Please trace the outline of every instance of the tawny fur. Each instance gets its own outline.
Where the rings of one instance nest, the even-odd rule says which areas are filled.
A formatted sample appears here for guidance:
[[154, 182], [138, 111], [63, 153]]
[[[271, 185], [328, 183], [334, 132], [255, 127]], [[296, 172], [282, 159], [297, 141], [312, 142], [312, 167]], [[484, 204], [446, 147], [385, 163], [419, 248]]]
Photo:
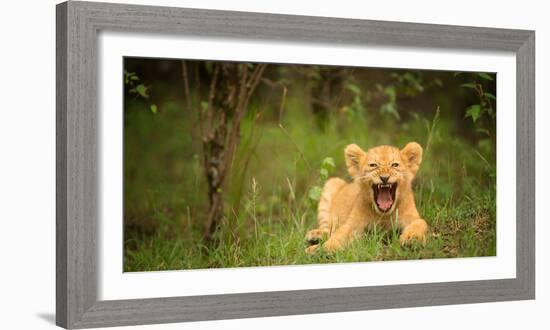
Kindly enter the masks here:
[[[318, 228], [310, 231], [306, 235], [306, 239], [311, 245], [305, 251], [311, 253], [321, 246], [320, 242], [325, 241], [321, 248], [329, 252], [342, 249], [349, 243], [364, 232], [367, 226], [379, 225], [390, 230], [396, 224], [400, 230], [400, 244], [406, 244], [414, 240], [425, 243], [428, 226], [426, 221], [421, 218], [416, 208], [412, 186], [412, 182], [419, 168], [422, 158], [422, 148], [417, 142], [410, 142], [402, 149], [386, 145], [372, 148], [365, 152], [356, 144], [348, 145], [345, 149], [345, 158], [348, 171], [354, 181], [348, 183], [338, 178], [330, 178], [324, 186], [318, 208]], [[378, 209], [374, 200], [372, 185], [383, 183], [379, 177], [388, 177], [390, 183], [397, 184], [393, 205], [386, 213]]]

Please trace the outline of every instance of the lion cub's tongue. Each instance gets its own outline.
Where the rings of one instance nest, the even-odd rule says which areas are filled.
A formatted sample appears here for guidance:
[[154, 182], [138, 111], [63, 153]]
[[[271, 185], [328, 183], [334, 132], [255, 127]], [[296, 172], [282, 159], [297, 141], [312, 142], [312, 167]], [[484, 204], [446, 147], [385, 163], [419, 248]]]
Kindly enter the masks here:
[[377, 203], [379, 207], [383, 210], [387, 210], [391, 207], [393, 203], [393, 199], [391, 193], [391, 189], [389, 188], [380, 188], [377, 195]]

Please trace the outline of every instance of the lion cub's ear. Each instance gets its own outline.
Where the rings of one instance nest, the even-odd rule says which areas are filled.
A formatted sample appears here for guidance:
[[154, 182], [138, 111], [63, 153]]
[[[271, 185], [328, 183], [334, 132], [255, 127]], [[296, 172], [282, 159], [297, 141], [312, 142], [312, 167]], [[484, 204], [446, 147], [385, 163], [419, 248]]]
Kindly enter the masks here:
[[423, 151], [422, 147], [416, 142], [409, 142], [400, 152], [402, 158], [406, 165], [414, 176], [417, 172], [422, 161], [422, 157]]
[[360, 174], [360, 164], [361, 160], [365, 153], [357, 144], [351, 144], [346, 147], [344, 152], [345, 154], [345, 159], [349, 174], [353, 177], [355, 177]]

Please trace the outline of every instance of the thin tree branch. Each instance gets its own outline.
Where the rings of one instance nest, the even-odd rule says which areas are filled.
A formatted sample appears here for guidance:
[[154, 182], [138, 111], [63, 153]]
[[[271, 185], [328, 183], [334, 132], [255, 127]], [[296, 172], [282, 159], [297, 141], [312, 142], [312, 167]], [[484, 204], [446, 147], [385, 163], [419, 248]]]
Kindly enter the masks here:
[[[208, 126], [207, 133], [208, 137], [203, 137], [203, 139], [206, 138], [210, 139], [212, 134], [213, 118], [213, 102], [215, 95], [218, 76], [219, 76], [220, 66], [218, 63], [214, 63], [214, 71], [210, 86], [208, 99], [207, 114], [208, 120], [207, 122]], [[202, 109], [199, 110], [202, 111]]]
[[227, 143], [227, 152], [224, 160], [223, 169], [221, 180], [223, 181], [229, 167], [233, 160], [239, 138], [240, 129], [240, 124], [248, 106], [251, 95], [253, 94], [267, 65], [262, 63], [263, 64], [257, 64], [248, 80], [248, 67], [243, 65], [243, 70], [239, 93], [239, 101], [235, 110], [235, 115], [234, 115], [231, 129]]
[[187, 109], [189, 111], [191, 111], [192, 107], [190, 96], [189, 83], [188, 73], [187, 68], [186, 61], [182, 59], [181, 63], [182, 67], [182, 74], [184, 85], [184, 93], [186, 101]]
[[281, 124], [282, 120], [283, 110], [284, 112], [284, 107], [286, 102], [287, 92], [288, 91], [286, 86], [282, 85], [282, 89], [283, 89], [280, 106], [279, 113], [278, 123]]
[[261, 63], [262, 64], [257, 64], [257, 65], [252, 75], [250, 80], [247, 84], [248, 90], [245, 106], [248, 106], [249, 101], [257, 86], [267, 66], [267, 64]]
[[[237, 117], [238, 118], [240, 114], [244, 112], [245, 108], [246, 108], [245, 103], [247, 97], [248, 71], [246, 64], [241, 64], [240, 68], [242, 72], [241, 74], [241, 78], [239, 88], [238, 100], [237, 104], [235, 108], [235, 117]], [[234, 119], [233, 123], [237, 122]]]
[[281, 100], [279, 108], [278, 123], [282, 123], [282, 116], [284, 109], [285, 104], [288, 90], [287, 86], [282, 83], [277, 81], [273, 81], [267, 78], [261, 78], [261, 82], [266, 84], [267, 85], [271, 88], [276, 88], [280, 87], [282, 89], [282, 93]]
[[[191, 98], [190, 94], [189, 83], [189, 76], [187, 68], [186, 61], [182, 60], [181, 62], [182, 66], [182, 74], [184, 86], [184, 95], [186, 102], [187, 112], [191, 112], [193, 107]], [[200, 141], [204, 139], [204, 127], [203, 112], [201, 108], [197, 106], [196, 110], [198, 114], [198, 124], [200, 137]]]
[[305, 157], [304, 153], [301, 150], [299, 146], [280, 122], [278, 125], [278, 126], [288, 138], [289, 138], [296, 148], [302, 159], [310, 171], [311, 172], [312, 171], [312, 167], [311, 166]]

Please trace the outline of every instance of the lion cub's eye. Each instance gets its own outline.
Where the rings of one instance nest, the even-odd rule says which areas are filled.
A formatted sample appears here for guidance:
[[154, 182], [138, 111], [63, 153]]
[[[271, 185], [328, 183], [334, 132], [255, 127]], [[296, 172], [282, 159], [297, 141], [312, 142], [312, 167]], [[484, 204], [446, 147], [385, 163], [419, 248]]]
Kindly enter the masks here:
[[372, 168], [377, 167], [377, 164], [375, 163], [369, 163], [368, 165]]
[[395, 168], [400, 166], [399, 165], [398, 163], [397, 163], [392, 163], [391, 166]]

